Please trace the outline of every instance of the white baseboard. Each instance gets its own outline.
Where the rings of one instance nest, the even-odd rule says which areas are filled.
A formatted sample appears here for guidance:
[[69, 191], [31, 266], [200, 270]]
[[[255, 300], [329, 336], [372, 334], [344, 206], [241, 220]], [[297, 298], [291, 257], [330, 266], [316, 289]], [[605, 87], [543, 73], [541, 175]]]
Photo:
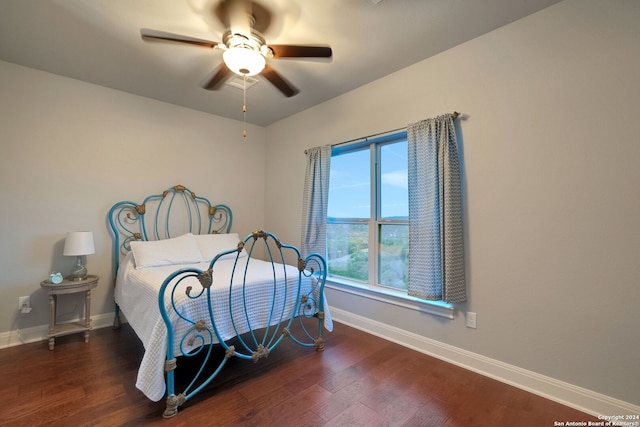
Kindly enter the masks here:
[[[33, 327], [27, 328], [0, 333], [0, 349], [48, 339], [48, 325], [41, 325]], [[114, 313], [107, 313], [103, 314], [90, 316], [92, 317], [91, 325], [92, 329], [97, 329], [112, 326], [114, 318]]]
[[[333, 320], [426, 354], [532, 393], [595, 416], [601, 415], [640, 414], [640, 406], [636, 405], [530, 371], [428, 338], [339, 309], [331, 306], [331, 313]], [[327, 342], [330, 346], [330, 335]]]

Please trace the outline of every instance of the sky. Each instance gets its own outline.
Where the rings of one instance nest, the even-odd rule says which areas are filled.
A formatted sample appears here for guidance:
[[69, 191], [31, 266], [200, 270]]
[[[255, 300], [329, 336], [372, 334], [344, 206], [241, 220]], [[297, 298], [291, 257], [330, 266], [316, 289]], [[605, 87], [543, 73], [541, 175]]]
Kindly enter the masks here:
[[[331, 158], [328, 216], [342, 218], [370, 218], [370, 149], [365, 149], [335, 156]], [[407, 141], [397, 143], [381, 145], [380, 161], [382, 212], [382, 217], [408, 217], [407, 152]]]

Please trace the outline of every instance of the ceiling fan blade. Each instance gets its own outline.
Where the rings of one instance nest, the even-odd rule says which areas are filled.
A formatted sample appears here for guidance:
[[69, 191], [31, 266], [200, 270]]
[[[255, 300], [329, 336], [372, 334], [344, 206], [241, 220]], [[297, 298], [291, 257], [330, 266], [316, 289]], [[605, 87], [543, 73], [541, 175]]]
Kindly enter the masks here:
[[274, 53], [274, 58], [287, 58], [285, 57], [294, 58], [332, 58], [332, 49], [327, 46], [314, 46], [292, 45], [267, 45]]
[[216, 90], [220, 88], [223, 83], [224, 83], [232, 72], [223, 62], [218, 69], [208, 81], [202, 85], [203, 88], [209, 90]]
[[287, 81], [277, 72], [268, 64], [267, 64], [264, 69], [261, 73], [265, 78], [279, 90], [287, 97], [291, 97], [299, 93], [298, 89]]
[[141, 35], [144, 40], [159, 40], [182, 43], [190, 44], [210, 48], [214, 48], [220, 43], [181, 35], [179, 35], [156, 30], [142, 28], [140, 31]]

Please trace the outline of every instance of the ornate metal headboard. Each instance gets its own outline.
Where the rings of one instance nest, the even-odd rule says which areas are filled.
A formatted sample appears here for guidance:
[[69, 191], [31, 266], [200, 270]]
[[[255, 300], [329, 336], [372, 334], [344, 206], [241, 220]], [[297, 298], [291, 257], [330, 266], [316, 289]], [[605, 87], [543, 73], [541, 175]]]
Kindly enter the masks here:
[[230, 208], [223, 204], [212, 205], [207, 198], [200, 197], [183, 185], [176, 185], [158, 194], [147, 196], [141, 204], [130, 201], [122, 201], [113, 205], [109, 211], [109, 224], [113, 233], [114, 243], [114, 279], [118, 270], [120, 257], [127, 254], [130, 250], [130, 242], [134, 240], [160, 240], [178, 236], [190, 232], [194, 234], [229, 233], [232, 223], [232, 212]]

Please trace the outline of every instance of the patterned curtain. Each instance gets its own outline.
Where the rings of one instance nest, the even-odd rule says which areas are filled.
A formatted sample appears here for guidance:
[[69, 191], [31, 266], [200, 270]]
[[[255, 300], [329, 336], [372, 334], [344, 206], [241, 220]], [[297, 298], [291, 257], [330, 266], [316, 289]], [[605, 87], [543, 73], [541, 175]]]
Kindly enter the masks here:
[[409, 267], [408, 294], [420, 298], [430, 300], [441, 300], [454, 303], [466, 301], [460, 172], [453, 114], [447, 114], [433, 119], [424, 120], [407, 126], [409, 165], [408, 173], [409, 195]]
[[303, 198], [302, 218], [301, 247], [303, 255], [317, 253], [326, 257], [326, 222], [328, 202], [329, 176], [331, 153], [331, 145], [306, 150], [307, 159]]

